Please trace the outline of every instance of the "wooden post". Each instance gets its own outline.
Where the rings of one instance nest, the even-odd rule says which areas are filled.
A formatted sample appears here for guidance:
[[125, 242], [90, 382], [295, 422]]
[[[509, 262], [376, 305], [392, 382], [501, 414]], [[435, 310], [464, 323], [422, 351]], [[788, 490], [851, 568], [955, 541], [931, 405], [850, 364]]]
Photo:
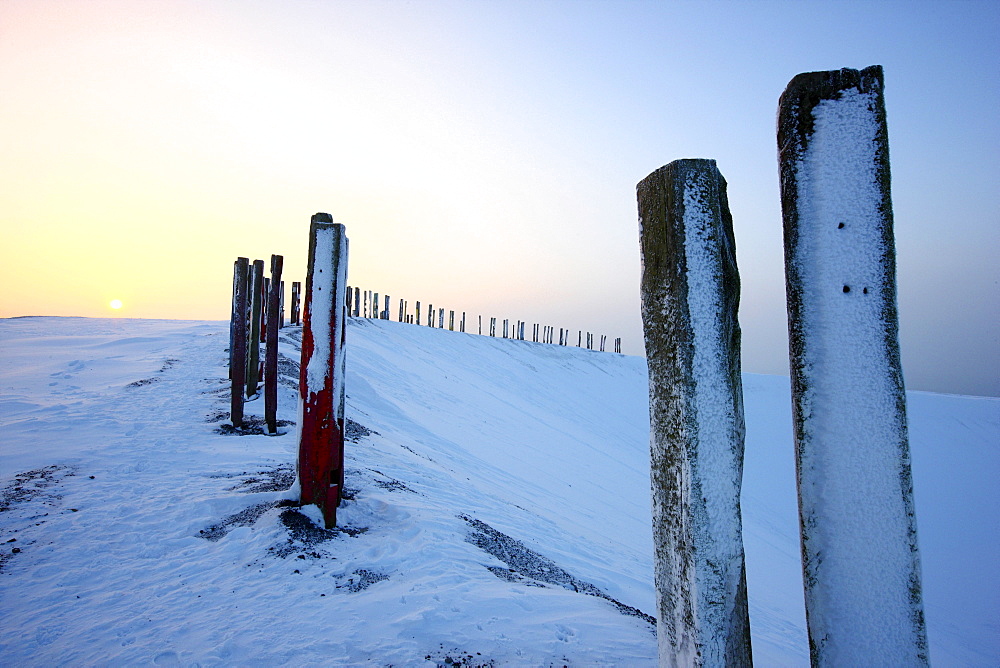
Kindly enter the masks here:
[[348, 286], [346, 293], [346, 310], [349, 317], [352, 313], [353, 298], [353, 290], [351, 286]]
[[[652, 173], [637, 186], [642, 265], [641, 298], [649, 381], [651, 466], [659, 658], [660, 665], [751, 666], [752, 662], [740, 505], [744, 444], [744, 419], [740, 370], [739, 283], [732, 223], [724, 180], [714, 160], [678, 160]], [[588, 333], [588, 349], [594, 344]]]
[[259, 347], [261, 337], [260, 332], [262, 321], [262, 293], [264, 260], [254, 260], [250, 269], [249, 293], [250, 297], [250, 328], [248, 344], [246, 383], [246, 397], [257, 395], [258, 390], [260, 366]]
[[300, 306], [301, 282], [292, 282], [291, 301], [291, 324], [296, 326], [301, 324], [300, 319]]
[[439, 310], [439, 321], [438, 326], [443, 329], [444, 325], [444, 317], [445, 309], [441, 308]]
[[490, 335], [491, 337], [495, 337], [496, 324], [496, 318], [491, 316], [490, 321]]
[[806, 612], [813, 666], [859, 665], [876, 661], [898, 665], [920, 665], [928, 662], [902, 369], [899, 355], [894, 232], [882, 67], [874, 66], [861, 71], [850, 69], [800, 74], [790, 81], [779, 102], [778, 134], [794, 430]]
[[449, 329], [450, 331], [454, 331], [454, 327], [455, 311], [450, 309], [449, 314]]
[[260, 337], [261, 343], [266, 343], [268, 324], [268, 317], [269, 317], [267, 305], [270, 292], [270, 279], [265, 275], [263, 279], [261, 299], [261, 316]]
[[379, 308], [380, 304], [379, 293], [375, 292], [372, 299], [371, 312], [370, 316], [374, 319], [379, 319]]
[[343, 224], [335, 224], [329, 214], [319, 213], [312, 216], [306, 282], [300, 370], [300, 410], [298, 472], [302, 505], [315, 504], [322, 511], [327, 529], [336, 525], [336, 511], [341, 499], [343, 484], [345, 335], [346, 313], [345, 295], [348, 261], [348, 241]]
[[427, 327], [434, 327], [434, 322], [435, 310], [432, 304], [428, 304], [428, 318]]
[[276, 416], [277, 404], [278, 342], [280, 298], [282, 282], [281, 277], [283, 261], [283, 256], [272, 254], [271, 258], [268, 303], [267, 332], [265, 352], [264, 397], [264, 403], [265, 421], [267, 425], [269, 434], [277, 434], [277, 420]]
[[284, 328], [285, 314], [285, 285], [283, 280], [280, 284], [279, 301], [279, 310], [278, 325], [279, 329]]
[[354, 304], [353, 317], [359, 317], [361, 296], [360, 289], [359, 287], [354, 287]]
[[233, 376], [233, 365], [235, 342], [235, 331], [237, 316], [237, 287], [239, 279], [239, 260], [235, 260], [234, 264], [233, 287], [231, 309], [230, 336], [229, 341], [229, 362], [228, 376], [231, 380]]
[[384, 307], [381, 314], [380, 319], [389, 320], [390, 318], [390, 304], [391, 300], [389, 295], [384, 295]]
[[405, 303], [403, 299], [399, 299], [399, 303], [398, 322], [404, 322], [404, 305]]
[[482, 317], [480, 314], [478, 317], [478, 331], [479, 335], [482, 335]]
[[246, 362], [247, 354], [248, 324], [247, 314], [248, 302], [248, 287], [249, 259], [241, 257], [236, 260], [234, 272], [234, 300], [231, 343], [232, 354], [231, 371], [231, 419], [233, 428], [240, 429], [243, 423], [244, 399], [247, 366]]
[[466, 318], [466, 312], [462, 312], [460, 330], [463, 334], [466, 330], [465, 328]]
[[418, 300], [415, 305], [415, 322], [418, 326], [421, 324], [420, 317], [421, 306], [421, 302]]

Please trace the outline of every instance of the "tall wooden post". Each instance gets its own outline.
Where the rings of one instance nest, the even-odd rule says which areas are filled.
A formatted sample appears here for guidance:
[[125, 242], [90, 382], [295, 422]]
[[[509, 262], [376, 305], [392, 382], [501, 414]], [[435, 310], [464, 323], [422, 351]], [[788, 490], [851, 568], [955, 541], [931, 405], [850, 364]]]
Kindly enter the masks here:
[[779, 102], [778, 132], [794, 428], [806, 610], [813, 666], [874, 664], [916, 665], [928, 662], [902, 372], [899, 356], [893, 218], [882, 67], [876, 66], [860, 71], [849, 69], [801, 74], [792, 79]]
[[237, 288], [239, 279], [240, 264], [238, 258], [234, 263], [233, 289], [232, 296], [229, 348], [229, 377], [231, 380], [233, 376], [233, 372], [235, 341], [235, 332], [237, 317]]
[[439, 310], [439, 322], [438, 326], [443, 329], [444, 325], [444, 319], [445, 309], [441, 308]]
[[231, 418], [232, 426], [237, 429], [242, 428], [243, 420], [245, 383], [246, 385], [248, 324], [247, 314], [248, 302], [248, 282], [249, 262], [247, 258], [241, 257], [236, 260], [234, 272], [234, 300], [231, 343], [232, 356], [231, 371]]
[[263, 288], [263, 275], [264, 265], [263, 260], [254, 260], [249, 272], [250, 276], [249, 292], [250, 296], [250, 327], [247, 358], [246, 393], [248, 397], [258, 394], [258, 390], [260, 366], [260, 347], [263, 304], [262, 306]]
[[436, 312], [432, 304], [428, 304], [428, 318], [427, 327], [433, 327], [434, 321], [434, 317]]
[[462, 312], [460, 330], [463, 334], [466, 330], [465, 328], [466, 318], [466, 312]]
[[341, 499], [343, 479], [344, 415], [344, 390], [346, 315], [345, 293], [348, 261], [348, 241], [343, 224], [335, 224], [328, 213], [316, 213], [311, 219], [300, 371], [300, 413], [298, 471], [302, 505], [315, 504], [322, 511], [327, 529], [336, 525], [336, 511]]
[[[732, 224], [724, 180], [713, 160], [678, 160], [652, 173], [637, 186], [642, 264], [641, 297], [649, 382], [652, 488], [659, 655], [661, 665], [747, 666], [752, 664], [740, 506], [745, 431], [740, 370], [739, 284]], [[588, 332], [588, 349], [594, 343]]]
[[355, 286], [354, 291], [354, 304], [353, 317], [359, 317], [361, 296], [360, 295], [360, 288]]
[[282, 283], [281, 279], [283, 256], [272, 254], [271, 258], [268, 303], [267, 332], [265, 352], [264, 397], [265, 420], [270, 434], [277, 434], [277, 420], [276, 415], [277, 405], [278, 340], [280, 297]]

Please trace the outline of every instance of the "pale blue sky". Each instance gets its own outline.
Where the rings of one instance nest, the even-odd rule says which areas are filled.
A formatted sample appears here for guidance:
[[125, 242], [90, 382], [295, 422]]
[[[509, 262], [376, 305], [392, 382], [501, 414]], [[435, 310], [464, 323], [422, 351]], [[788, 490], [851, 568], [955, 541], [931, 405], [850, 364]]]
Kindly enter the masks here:
[[[109, 298], [123, 299], [122, 316], [226, 318], [232, 258], [284, 253], [289, 280], [302, 273], [309, 216], [325, 210], [349, 228], [352, 284], [457, 310], [622, 336], [627, 354], [642, 354], [635, 184], [659, 166], [683, 157], [715, 158], [729, 185], [743, 288], [744, 369], [787, 375], [787, 347], [775, 136], [776, 103], [787, 82], [799, 72], [881, 64], [885, 70], [898, 256], [902, 354], [908, 388], [1000, 396], [1000, 271], [997, 267], [1000, 177], [1000, 4], [993, 2], [122, 2], [48, 2], [7, 0], [0, 5], [0, 145], [5, 155], [0, 196], [0, 228], [17, 254], [0, 276], [11, 289], [0, 301], [0, 316], [34, 313], [104, 315]], [[37, 266], [79, 262], [87, 269], [69, 286], [37, 273]]]

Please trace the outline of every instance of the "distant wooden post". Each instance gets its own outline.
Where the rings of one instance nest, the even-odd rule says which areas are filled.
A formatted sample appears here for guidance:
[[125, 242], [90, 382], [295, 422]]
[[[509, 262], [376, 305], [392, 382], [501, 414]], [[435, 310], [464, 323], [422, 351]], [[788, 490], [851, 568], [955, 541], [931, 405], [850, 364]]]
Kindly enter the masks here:
[[790, 81], [779, 102], [778, 133], [793, 413], [806, 612], [813, 666], [873, 664], [920, 665], [928, 662], [902, 369], [899, 354], [895, 254], [888, 142], [881, 66], [858, 70], [848, 69], [800, 74]]
[[232, 357], [231, 368], [231, 416], [232, 426], [237, 429], [241, 428], [243, 423], [244, 399], [247, 366], [246, 362], [247, 354], [248, 324], [247, 312], [248, 306], [248, 287], [249, 259], [241, 257], [236, 260], [234, 271], [234, 299], [231, 342]]
[[455, 311], [450, 309], [449, 314], [449, 329], [450, 331], [454, 331], [454, 327]]
[[260, 352], [259, 348], [261, 337], [262, 311], [262, 294], [264, 264], [262, 260], [254, 260], [250, 272], [250, 283], [249, 287], [250, 299], [250, 331], [248, 345], [246, 383], [246, 393], [248, 397], [256, 395], [258, 390], [260, 367]]
[[482, 317], [480, 314], [478, 317], [478, 331], [479, 335], [482, 335]]
[[444, 317], [445, 309], [441, 308], [439, 310], [439, 320], [438, 327], [443, 329], [444, 325]]
[[261, 299], [261, 316], [260, 337], [261, 343], [266, 343], [268, 324], [268, 317], [269, 317], [267, 305], [270, 291], [270, 279], [265, 275], [263, 279]]
[[415, 317], [414, 315], [415, 322], [418, 326], [421, 324], [420, 317], [421, 303], [418, 299], [415, 304]]
[[265, 352], [264, 394], [264, 405], [265, 419], [269, 434], [277, 434], [277, 420], [276, 416], [277, 406], [278, 338], [281, 287], [283, 283], [281, 279], [283, 256], [272, 254], [271, 258], [268, 303], [267, 334]]
[[428, 304], [428, 318], [427, 327], [434, 327], [434, 317], [436, 312], [432, 304]]
[[379, 314], [380, 296], [378, 292], [374, 292], [372, 297], [370, 317], [374, 319], [379, 319]]
[[300, 304], [301, 282], [292, 282], [291, 299], [291, 325], [300, 325]]
[[353, 313], [352, 309], [353, 305], [353, 290], [351, 286], [348, 286], [346, 293], [346, 309], [348, 317]]
[[460, 330], [463, 334], [466, 330], [465, 328], [466, 318], [466, 312], [462, 312]]
[[508, 338], [508, 319], [504, 319], [503, 322], [503, 338], [506, 339]]
[[334, 224], [329, 214], [317, 213], [311, 219], [300, 367], [300, 410], [298, 470], [302, 505], [315, 504], [322, 511], [327, 529], [336, 525], [336, 511], [341, 499], [343, 486], [345, 334], [346, 312], [345, 294], [348, 262], [348, 241], [344, 224]]
[[641, 299], [649, 382], [652, 492], [659, 665], [752, 666], [740, 502], [744, 447], [744, 414], [740, 371], [739, 284], [733, 230], [724, 180], [713, 159], [677, 160], [654, 172], [637, 185], [642, 266]]
[[279, 310], [278, 325], [279, 329], [284, 328], [285, 314], [285, 285], [283, 280], [280, 284], [279, 303]]
[[490, 321], [490, 335], [491, 337], [495, 337], [496, 324], [496, 318], [491, 316]]

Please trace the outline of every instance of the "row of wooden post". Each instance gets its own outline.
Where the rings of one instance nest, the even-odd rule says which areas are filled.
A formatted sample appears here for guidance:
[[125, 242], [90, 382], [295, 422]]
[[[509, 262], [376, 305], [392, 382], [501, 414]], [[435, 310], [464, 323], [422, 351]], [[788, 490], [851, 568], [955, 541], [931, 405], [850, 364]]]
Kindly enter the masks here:
[[[375, 319], [390, 320], [390, 295], [381, 295], [372, 291], [363, 291], [358, 287], [347, 287], [345, 302], [347, 315]], [[400, 298], [397, 318], [398, 322], [421, 325], [421, 301], [415, 302], [415, 314], [409, 314], [409, 303]], [[508, 319], [504, 319], [501, 337], [505, 339], [526, 340], [525, 333], [526, 322], [518, 320], [512, 328]], [[593, 334], [586, 332], [585, 346], [583, 336], [584, 332], [579, 330], [577, 347], [605, 352], [608, 336], [600, 335], [599, 348]], [[556, 344], [554, 327], [533, 324], [532, 342]], [[442, 308], [435, 309], [431, 303], [426, 308], [426, 326], [444, 329], [446, 309]], [[570, 329], [559, 328], [558, 345], [566, 346], [570, 345]], [[456, 325], [455, 319], [456, 311], [448, 310], [448, 331], [455, 331]], [[490, 318], [488, 335], [495, 337], [497, 333], [497, 318]], [[466, 332], [466, 312], [462, 312], [457, 331]], [[615, 353], [621, 353], [621, 337], [613, 340]], [[482, 316], [478, 316], [479, 320], [478, 334], [483, 335]]]
[[[284, 283], [281, 279], [283, 255], [271, 255], [270, 278], [264, 278], [264, 260], [255, 260], [251, 263], [248, 258], [240, 257], [234, 262], [233, 293], [230, 328], [229, 363], [229, 375], [231, 382], [231, 420], [233, 428], [242, 429], [244, 420], [244, 401], [258, 394], [262, 377], [264, 386], [265, 419], [270, 434], [277, 434], [277, 350], [278, 330], [284, 325]], [[265, 342], [265, 356], [262, 364], [260, 357], [260, 345]]]

